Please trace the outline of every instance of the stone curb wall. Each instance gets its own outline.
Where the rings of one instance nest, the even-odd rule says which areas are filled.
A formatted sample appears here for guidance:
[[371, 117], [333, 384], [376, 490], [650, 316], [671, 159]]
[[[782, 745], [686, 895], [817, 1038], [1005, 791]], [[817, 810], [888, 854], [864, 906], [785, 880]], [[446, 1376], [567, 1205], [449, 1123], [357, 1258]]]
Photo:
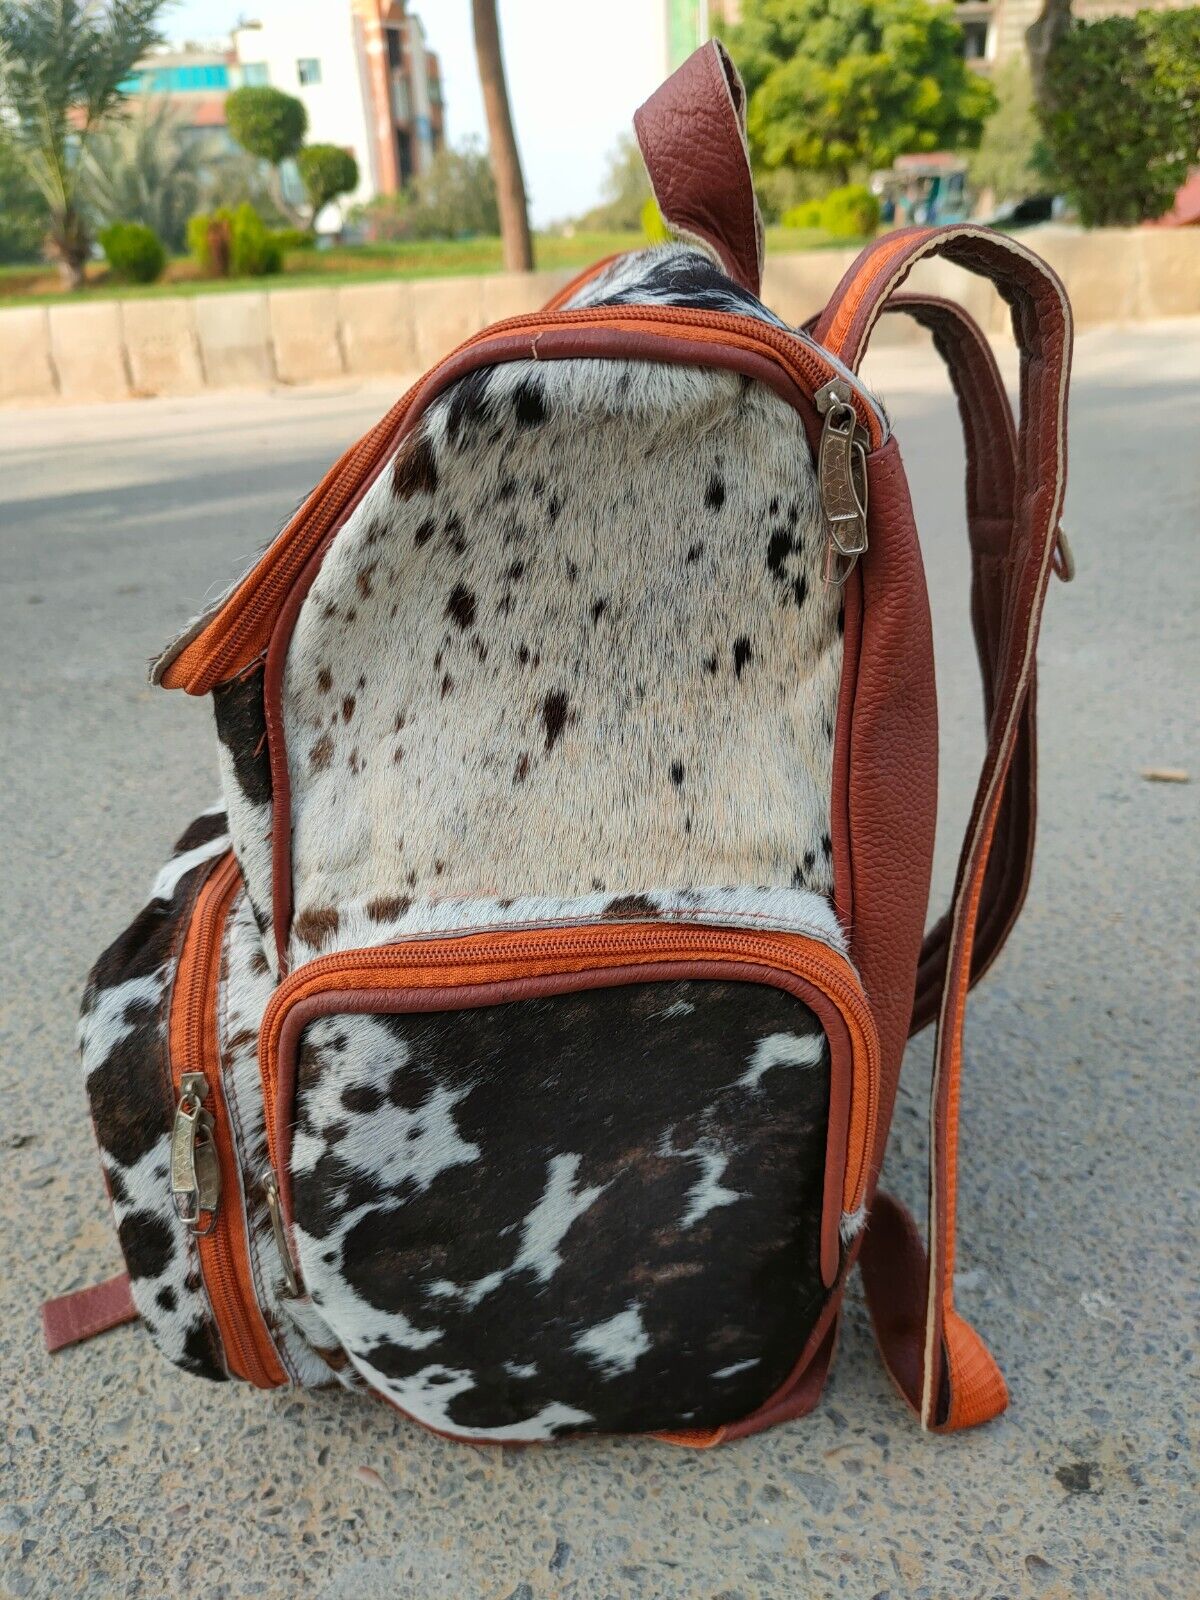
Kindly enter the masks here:
[[[341, 287], [269, 288], [172, 298], [80, 301], [0, 309], [0, 405], [105, 401], [423, 371], [478, 329], [496, 320], [535, 310], [573, 275], [560, 272], [366, 283]], [[1070, 292], [1078, 326], [1200, 314], [1200, 229], [1140, 229], [1081, 232], [1046, 228], [1022, 236], [1058, 271]], [[820, 308], [855, 255], [851, 250], [828, 250], [769, 259], [762, 298], [788, 321], [797, 325]], [[1008, 326], [1006, 309], [989, 285], [944, 262], [920, 263], [909, 286], [963, 302], [990, 333], [1003, 336]], [[877, 338], [891, 344], [923, 337], [908, 318], [883, 319]]]

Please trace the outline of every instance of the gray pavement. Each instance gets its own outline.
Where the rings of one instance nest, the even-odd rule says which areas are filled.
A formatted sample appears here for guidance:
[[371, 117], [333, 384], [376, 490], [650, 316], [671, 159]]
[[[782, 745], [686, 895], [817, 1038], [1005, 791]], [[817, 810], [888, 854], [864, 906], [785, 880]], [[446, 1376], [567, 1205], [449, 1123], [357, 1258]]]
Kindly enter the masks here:
[[[78, 993], [88, 963], [130, 917], [173, 835], [217, 789], [208, 707], [145, 687], [144, 663], [209, 588], [233, 576], [343, 446], [378, 417], [400, 384], [0, 415], [5, 970], [0, 995], [0, 1365], [5, 1393], [0, 1460], [0, 1593], [15, 1596], [318, 1596], [325, 1600], [496, 1600], [862, 1596], [878, 1600], [1184, 1596], [1198, 1593], [1196, 1521], [1197, 804], [1200, 770], [1195, 728], [1200, 322], [1090, 332], [1078, 349], [1068, 521], [1080, 565], [1075, 586], [1052, 586], [1041, 658], [1042, 832], [1030, 903], [1008, 950], [972, 1005], [964, 1095], [959, 1304], [995, 1344], [1013, 1391], [1010, 1414], [985, 1430], [947, 1440], [922, 1437], [884, 1379], [855, 1297], [827, 1397], [813, 1418], [709, 1455], [626, 1441], [491, 1451], [437, 1441], [366, 1400], [210, 1386], [175, 1373], [131, 1327], [51, 1359], [40, 1349], [37, 1301], [118, 1269], [72, 1038]], [[962, 825], [980, 740], [966, 610], [957, 420], [925, 349], [882, 351], [875, 368], [908, 459], [934, 593], [945, 738], [943, 793], [948, 838]], [[914, 1203], [920, 1197], [928, 1041], [909, 1052], [887, 1180]], [[1143, 767], [1187, 767], [1190, 786], [1147, 783]]]

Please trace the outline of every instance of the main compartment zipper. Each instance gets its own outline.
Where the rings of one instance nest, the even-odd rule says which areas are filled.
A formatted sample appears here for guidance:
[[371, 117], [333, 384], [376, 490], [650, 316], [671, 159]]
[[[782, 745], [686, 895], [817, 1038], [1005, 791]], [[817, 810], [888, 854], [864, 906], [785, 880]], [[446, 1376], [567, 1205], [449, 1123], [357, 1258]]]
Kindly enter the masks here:
[[288, 1185], [281, 1166], [285, 1128], [290, 1128], [291, 1105], [281, 1103], [280, 1045], [286, 1017], [297, 1004], [342, 991], [393, 989], [451, 989], [607, 968], [699, 961], [724, 962], [774, 969], [802, 979], [832, 1000], [845, 1020], [851, 1036], [852, 1073], [842, 1211], [854, 1214], [863, 1203], [876, 1136], [880, 1066], [878, 1038], [873, 1018], [854, 971], [838, 952], [811, 937], [712, 929], [689, 924], [617, 924], [563, 932], [519, 929], [498, 940], [494, 935], [468, 935], [332, 953], [299, 967], [274, 992], [262, 1020], [259, 1047], [272, 1169]]
[[242, 880], [233, 853], [221, 858], [199, 891], [180, 956], [170, 1014], [169, 1054], [177, 1104], [171, 1144], [171, 1195], [179, 1216], [195, 1237], [202, 1275], [232, 1374], [262, 1388], [279, 1387], [289, 1382], [258, 1302], [242, 1195], [240, 1167], [222, 1075], [218, 1009], [224, 929]]

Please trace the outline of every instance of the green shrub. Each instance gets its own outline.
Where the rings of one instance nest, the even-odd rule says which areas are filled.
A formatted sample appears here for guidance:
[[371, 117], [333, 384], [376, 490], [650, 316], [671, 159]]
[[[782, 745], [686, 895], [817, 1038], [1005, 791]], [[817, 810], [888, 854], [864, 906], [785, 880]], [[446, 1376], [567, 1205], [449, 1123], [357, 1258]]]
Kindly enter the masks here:
[[221, 275], [213, 258], [211, 231], [214, 224], [222, 220], [232, 218], [227, 208], [220, 208], [212, 213], [197, 213], [191, 216], [186, 226], [187, 251], [205, 275]]
[[161, 241], [150, 227], [137, 222], [115, 222], [100, 231], [98, 238], [111, 267], [113, 276], [122, 281], [132, 283], [151, 283], [160, 276], [166, 264], [166, 253]]
[[851, 184], [830, 190], [821, 204], [822, 227], [834, 238], [856, 238], [874, 235], [880, 222], [880, 201], [864, 184]]
[[313, 233], [304, 229], [288, 227], [284, 227], [273, 230], [273, 237], [280, 247], [285, 253], [295, 250], [315, 249], [316, 243]]
[[779, 219], [784, 227], [804, 230], [821, 230], [835, 238], [858, 238], [872, 235], [878, 227], [880, 216], [880, 202], [864, 184], [853, 184], [830, 190], [822, 199], [805, 201], [786, 210]]
[[197, 214], [190, 219], [187, 230], [189, 251], [205, 273], [211, 276], [253, 277], [277, 273], [282, 270], [284, 249], [277, 234], [270, 230], [248, 201], [235, 209], [221, 208], [213, 212]]
[[820, 201], [813, 200], [794, 205], [783, 212], [779, 220], [783, 227], [804, 230], [815, 230], [823, 227], [823, 209]]
[[1174, 195], [1200, 157], [1200, 7], [1169, 13], [1142, 12], [1074, 25], [1052, 50], [1047, 65], [1046, 105], [1039, 109], [1051, 167], [1088, 226], [1132, 224], [1157, 218], [1170, 209]]

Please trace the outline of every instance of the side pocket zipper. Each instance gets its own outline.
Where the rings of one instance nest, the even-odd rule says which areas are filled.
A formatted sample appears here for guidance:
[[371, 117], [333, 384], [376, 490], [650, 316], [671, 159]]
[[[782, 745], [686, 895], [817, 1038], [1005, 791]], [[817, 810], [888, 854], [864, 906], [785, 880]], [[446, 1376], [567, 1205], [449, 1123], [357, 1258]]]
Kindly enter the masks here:
[[218, 1010], [224, 931], [242, 880], [234, 855], [221, 858], [199, 892], [180, 958], [170, 1010], [169, 1057], [177, 1103], [171, 1143], [170, 1174], [173, 1201], [181, 1219], [195, 1237], [201, 1270], [231, 1374], [262, 1388], [280, 1387], [290, 1382], [256, 1296], [238, 1158], [222, 1076]]

